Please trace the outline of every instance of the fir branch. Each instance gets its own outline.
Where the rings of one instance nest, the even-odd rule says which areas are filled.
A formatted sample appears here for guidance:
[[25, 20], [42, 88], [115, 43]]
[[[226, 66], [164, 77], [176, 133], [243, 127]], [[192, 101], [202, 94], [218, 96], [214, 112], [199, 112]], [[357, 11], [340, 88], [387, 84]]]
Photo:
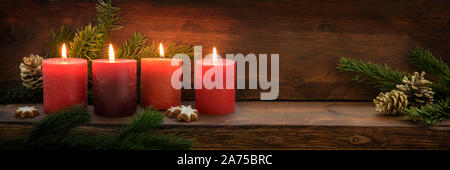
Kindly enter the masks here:
[[[450, 89], [450, 73], [449, 75], [445, 75], [441, 76], [441, 80], [440, 83], [447, 88], [448, 92]], [[450, 97], [449, 95], [448, 97]]]
[[447, 118], [450, 117], [450, 98], [448, 98], [448, 99], [440, 101], [436, 103], [423, 106], [420, 108], [412, 107], [405, 110], [404, 112], [409, 118], [410, 119], [416, 121], [423, 121], [425, 124], [430, 125], [434, 124], [438, 122], [443, 121]]
[[443, 100], [447, 98], [450, 98], [450, 90], [448, 85], [444, 85], [441, 83], [434, 83], [429, 87], [431, 87], [434, 93], [434, 95], [433, 96], [436, 101]]
[[155, 132], [149, 133], [149, 131], [156, 128], [162, 123], [163, 115], [157, 111], [150, 108], [145, 109], [135, 115], [130, 123], [122, 127], [117, 135], [92, 135], [86, 132], [76, 133], [68, 133], [72, 128], [88, 121], [90, 117], [90, 115], [82, 104], [60, 110], [57, 114], [50, 114], [33, 126], [31, 132], [27, 137], [20, 139], [16, 139], [5, 141], [0, 141], [0, 149], [15, 150], [81, 150], [138, 150], [161, 149], [189, 149], [193, 141], [180, 138], [173, 135], [162, 135]]
[[90, 24], [78, 31], [77, 32], [72, 42], [69, 43], [69, 46], [70, 50], [68, 55], [71, 57], [78, 58], [84, 58], [89, 60], [90, 61], [97, 58], [101, 52], [101, 50], [104, 44], [103, 38], [103, 34], [97, 31], [97, 27]]
[[419, 47], [416, 47], [409, 52], [410, 60], [411, 63], [413, 64], [420, 70], [426, 71], [428, 73], [437, 76], [449, 76], [450, 74], [449, 68], [447, 64], [440, 58], [440, 59], [435, 58], [430, 51], [430, 50]]
[[410, 62], [419, 69], [427, 72], [434, 76], [439, 78], [440, 80], [433, 85], [433, 90], [438, 99], [442, 99], [450, 97], [450, 73], [449, 66], [441, 59], [443, 58], [438, 59], [431, 54], [430, 50], [419, 47], [416, 47], [409, 52]]
[[90, 115], [87, 111], [85, 104], [79, 104], [66, 108], [62, 108], [58, 111], [49, 114], [44, 118], [36, 124], [33, 127], [27, 140], [32, 140], [38, 138], [39, 136], [54, 135], [68, 132], [72, 128], [82, 123], [88, 122], [90, 119]]
[[99, 0], [96, 7], [97, 11], [97, 15], [96, 26], [93, 26], [90, 24], [86, 26], [82, 29], [77, 31], [73, 40], [70, 44], [70, 51], [69, 56], [77, 58], [84, 58], [90, 61], [97, 58], [100, 58], [105, 50], [101, 50], [104, 48], [106, 42], [109, 41], [110, 37], [112, 31], [122, 28], [118, 23], [120, 19], [120, 8], [114, 7], [113, 8], [111, 0], [104, 2], [103, 0]]
[[134, 59], [138, 60], [142, 57], [140, 51], [145, 45], [145, 43], [147, 40], [145, 36], [142, 33], [136, 32], [125, 42], [124, 42], [118, 50], [117, 53], [117, 58], [130, 59]]
[[129, 125], [125, 125], [120, 129], [119, 134], [117, 138], [118, 141], [122, 141], [129, 137], [134, 138], [135, 138], [134, 134], [145, 133], [152, 129], [157, 127], [157, 126], [161, 125], [164, 116], [157, 111], [150, 108], [146, 108], [141, 111], [141, 112], [136, 114], [133, 118]]
[[99, 0], [97, 6], [96, 4], [97, 14], [97, 18], [96, 23], [100, 33], [102, 33], [104, 39], [102, 40], [107, 41], [112, 31], [117, 30], [122, 28], [123, 27], [117, 24], [120, 20], [121, 15], [120, 12], [120, 8], [112, 6], [112, 2], [113, 1], [109, 0], [106, 2], [102, 0]]
[[60, 49], [63, 43], [68, 43], [72, 38], [73, 40], [74, 35], [73, 31], [67, 26], [63, 25], [64, 26], [61, 26], [57, 33], [52, 30], [50, 32], [50, 40], [47, 41], [50, 48], [50, 52], [47, 55], [47, 57], [59, 57], [60, 55]]
[[154, 134], [149, 136], [148, 133], [149, 131], [153, 130], [161, 124], [164, 116], [157, 111], [150, 108], [144, 108], [141, 112], [134, 116], [132, 120], [129, 125], [126, 125], [121, 128], [118, 135], [115, 140], [116, 145], [116, 149], [121, 150], [129, 150], [168, 149], [189, 149], [192, 144], [192, 140], [188, 140], [179, 138], [173, 135], [166, 135]]
[[34, 89], [30, 89], [22, 85], [20, 85], [17, 87], [12, 89], [8, 89], [0, 91], [0, 104], [21, 103], [41, 103], [43, 100], [43, 90], [42, 88]]
[[[341, 57], [338, 64], [337, 69], [343, 71], [349, 71], [356, 72], [357, 76], [353, 79], [358, 82], [363, 82], [367, 80], [367, 77], [372, 79], [374, 81], [369, 84], [375, 84], [376, 87], [380, 88], [380, 90], [385, 92], [390, 90], [395, 89], [397, 84], [402, 84], [403, 77], [407, 75], [406, 73], [391, 69], [386, 65], [381, 65], [373, 63], [369, 61], [364, 61], [360, 60]], [[360, 80], [360, 75], [366, 76]]]

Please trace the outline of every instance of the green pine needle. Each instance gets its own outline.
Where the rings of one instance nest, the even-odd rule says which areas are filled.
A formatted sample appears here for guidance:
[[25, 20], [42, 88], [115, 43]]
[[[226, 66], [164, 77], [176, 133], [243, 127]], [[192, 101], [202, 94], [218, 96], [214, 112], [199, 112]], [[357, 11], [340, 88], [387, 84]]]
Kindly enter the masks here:
[[84, 58], [90, 61], [94, 59], [101, 58], [105, 53], [104, 47], [107, 41], [109, 41], [112, 31], [122, 28], [123, 27], [117, 24], [120, 20], [120, 8], [114, 7], [113, 8], [111, 0], [104, 2], [103, 0], [99, 0], [97, 6], [97, 16], [96, 25], [89, 24], [81, 29], [77, 31], [73, 40], [69, 44], [70, 51], [69, 56], [76, 58]]
[[54, 135], [68, 132], [72, 128], [82, 123], [88, 122], [90, 119], [90, 115], [87, 110], [84, 104], [79, 104], [66, 108], [62, 108], [58, 111], [49, 114], [39, 122], [33, 126], [29, 136], [28, 140], [32, 140], [40, 136], [50, 135]]
[[[358, 73], [354, 79], [354, 80], [358, 82], [363, 82], [367, 80], [367, 78], [371, 78], [373, 80], [373, 84], [377, 87], [379, 87], [381, 91], [385, 92], [390, 90], [395, 89], [397, 84], [401, 84], [403, 77], [408, 75], [406, 73], [391, 69], [386, 65], [382, 65], [373, 63], [369, 61], [364, 61], [356, 59], [352, 59], [343, 57], [341, 57], [338, 64], [337, 69], [343, 71], [350, 71]], [[360, 75], [363, 75], [364, 77], [360, 79]]]
[[140, 51], [145, 45], [145, 43], [147, 40], [145, 36], [142, 33], [136, 32], [125, 42], [121, 45], [121, 46], [117, 51], [117, 56], [118, 58], [129, 59], [134, 59], [138, 60], [141, 58]]
[[413, 107], [409, 108], [404, 111], [407, 116], [412, 120], [417, 121], [421, 121], [428, 125], [431, 125], [441, 121], [443, 121], [447, 118], [450, 117], [450, 98], [448, 98], [448, 99], [437, 102], [438, 103], [430, 104], [426, 105], [419, 108]]
[[450, 72], [449, 67], [441, 58], [439, 59], [433, 56], [430, 50], [419, 47], [416, 47], [409, 52], [410, 62], [420, 70], [423, 70], [431, 75], [432, 75], [440, 80], [434, 83], [432, 87], [435, 93], [436, 99], [444, 99], [450, 97]]
[[43, 90], [42, 88], [34, 89], [30, 89], [22, 85], [19, 85], [18, 87], [10, 89], [2, 90], [0, 92], [0, 104], [21, 103], [41, 103], [43, 100]]
[[103, 34], [97, 31], [97, 27], [90, 24], [89, 24], [82, 29], [77, 31], [73, 40], [69, 43], [69, 47], [70, 49], [68, 54], [70, 57], [77, 58], [82, 58], [87, 59], [90, 61], [97, 58], [101, 54], [102, 48], [104, 44], [103, 38]]
[[[135, 115], [129, 125], [125, 125], [120, 129], [119, 134], [117, 140], [125, 140], [133, 134], [145, 133], [150, 130], [153, 129], [162, 124], [162, 121], [164, 116], [157, 111], [152, 109], [153, 108], [145, 108], [139, 113]], [[132, 136], [132, 138], [136, 137], [137, 136]]]
[[409, 52], [410, 58], [410, 62], [420, 70], [422, 70], [430, 74], [437, 76], [441, 76], [450, 75], [449, 67], [448, 66], [442, 59], [438, 59], [434, 57], [430, 51], [430, 50], [419, 47], [416, 47]]
[[86, 132], [76, 133], [70, 133], [71, 129], [81, 124], [89, 121], [90, 115], [82, 104], [67, 108], [62, 109], [56, 114], [50, 114], [33, 126], [30, 134], [24, 138], [20, 139], [4, 140], [0, 141], [0, 149], [13, 150], [143, 150], [166, 149], [189, 149], [192, 144], [192, 140], [179, 138], [173, 135], [169, 135], [157, 134], [154, 130], [161, 125], [164, 116], [157, 111], [150, 108], [145, 109], [136, 114], [128, 125], [124, 125], [119, 131], [117, 135], [93, 135]]
[[97, 18], [96, 22], [97, 26], [102, 34], [104, 35], [104, 40], [107, 40], [111, 32], [122, 28], [123, 27], [117, 24], [120, 20], [121, 15], [120, 12], [120, 8], [112, 6], [112, 2], [113, 1], [109, 0], [106, 2], [102, 0], [99, 0], [97, 6], [96, 5], [97, 13]]
[[47, 41], [50, 48], [50, 52], [48, 53], [47, 57], [59, 57], [60, 55], [60, 49], [63, 43], [68, 43], [72, 38], [73, 40], [74, 35], [73, 31], [67, 26], [63, 25], [64, 26], [61, 26], [57, 33], [52, 30], [50, 32], [50, 40]]

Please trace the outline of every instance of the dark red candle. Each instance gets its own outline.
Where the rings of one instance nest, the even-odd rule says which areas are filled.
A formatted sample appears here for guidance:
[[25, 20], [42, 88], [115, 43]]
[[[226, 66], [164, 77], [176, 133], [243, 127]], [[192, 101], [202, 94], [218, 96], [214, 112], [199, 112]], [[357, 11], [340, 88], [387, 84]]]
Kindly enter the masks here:
[[[217, 59], [217, 61], [213, 61], [212, 59], [200, 59], [195, 62], [195, 67], [201, 67], [202, 71], [201, 72], [197, 71], [195, 73], [197, 83], [198, 82], [202, 82], [201, 89], [195, 89], [195, 100], [196, 108], [200, 113], [205, 114], [220, 115], [233, 113], [235, 110], [235, 85], [234, 87], [235, 79], [235, 61], [231, 60], [223, 59]], [[206, 89], [203, 78], [206, 72], [211, 69], [218, 69], [222, 70], [223, 76], [222, 75], [223, 83], [223, 89], [211, 88], [213, 89]], [[232, 88], [227, 89], [227, 84], [232, 85]], [[216, 74], [211, 78], [215, 81]], [[227, 73], [227, 69], [232, 71]], [[202, 79], [200, 81], [199, 79], [201, 75]]]
[[78, 58], [66, 58], [66, 52], [65, 45], [63, 45], [62, 56], [64, 58], [57, 58], [45, 59], [43, 62], [43, 94], [44, 112], [48, 113], [77, 104], [83, 103], [87, 104], [87, 60]]
[[136, 68], [137, 64], [136, 60], [128, 59], [116, 59], [112, 58], [110, 53], [110, 59], [101, 59], [93, 60], [92, 66], [93, 76], [94, 107], [95, 114], [108, 117], [120, 117], [132, 115], [136, 112], [137, 104], [137, 81], [136, 76], [137, 72]]

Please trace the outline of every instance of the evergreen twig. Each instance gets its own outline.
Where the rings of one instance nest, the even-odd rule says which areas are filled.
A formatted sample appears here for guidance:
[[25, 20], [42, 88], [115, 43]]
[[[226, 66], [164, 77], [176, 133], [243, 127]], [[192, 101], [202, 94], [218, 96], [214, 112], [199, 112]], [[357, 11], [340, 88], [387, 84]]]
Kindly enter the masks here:
[[96, 25], [89, 24], [82, 29], [77, 31], [73, 40], [69, 44], [70, 51], [69, 56], [77, 58], [84, 58], [90, 61], [97, 58], [101, 57], [105, 50], [101, 50], [105, 47], [105, 43], [108, 41], [112, 31], [122, 28], [118, 23], [120, 19], [120, 8], [114, 7], [113, 8], [111, 0], [109, 0], [106, 2], [102, 0], [99, 0], [96, 7], [97, 11], [97, 16]]
[[62, 108], [58, 111], [49, 114], [39, 122], [33, 126], [33, 127], [27, 140], [33, 140], [40, 136], [55, 135], [68, 132], [72, 128], [82, 123], [88, 122], [90, 119], [90, 115], [87, 111], [85, 104], [79, 104], [66, 108]]
[[121, 46], [117, 51], [117, 57], [119, 58], [130, 59], [134, 59], [138, 60], [142, 57], [140, 51], [145, 45], [145, 43], [147, 40], [145, 36], [142, 33], [136, 32], [125, 42], [121, 45]]
[[449, 67], [448, 66], [442, 59], [438, 59], [432, 55], [432, 54], [429, 49], [425, 49], [421, 47], [416, 47], [409, 52], [410, 60], [410, 62], [420, 70], [426, 71], [428, 73], [432, 75], [439, 76], [443, 76], [450, 75]]
[[425, 49], [421, 47], [416, 47], [409, 52], [410, 62], [417, 68], [425, 71], [437, 78], [439, 78], [439, 81], [435, 82], [432, 87], [435, 94], [436, 99], [444, 99], [450, 96], [450, 73], [449, 66], [441, 59], [443, 58], [438, 59], [432, 55], [429, 49]]
[[0, 104], [21, 103], [41, 103], [43, 100], [43, 92], [42, 88], [32, 89], [30, 89], [22, 85], [19, 85], [18, 87], [10, 89], [2, 90], [0, 92]]
[[103, 38], [103, 34], [97, 31], [97, 27], [90, 24], [89, 24], [82, 29], [77, 31], [73, 40], [69, 43], [69, 47], [70, 49], [68, 54], [70, 57], [79, 58], [84, 58], [89, 60], [90, 61], [97, 58], [101, 53], [102, 48], [104, 44]]
[[[124, 125], [120, 130], [117, 139], [119, 141], [128, 140], [126, 139], [134, 134], [141, 134], [146, 132], [162, 124], [163, 115], [158, 112], [158, 111], [154, 110], [151, 108], [144, 108], [141, 112], [135, 115], [129, 125]], [[137, 136], [134, 136], [130, 138], [134, 138]]]
[[426, 105], [419, 108], [415, 107], [407, 108], [404, 112], [411, 120], [418, 121], [423, 121], [426, 125], [431, 125], [444, 120], [449, 117], [450, 117], [450, 98], [448, 98], [448, 99], [437, 102], [438, 103], [430, 104]]
[[109, 0], [106, 2], [102, 0], [99, 0], [97, 6], [96, 5], [97, 13], [97, 18], [96, 23], [100, 33], [102, 33], [103, 37], [103, 40], [106, 41], [108, 40], [112, 31], [117, 30], [122, 28], [123, 27], [117, 23], [120, 21], [121, 14], [120, 12], [120, 8], [112, 6], [112, 2], [113, 1]]
[[68, 43], [72, 38], [73, 40], [74, 35], [73, 31], [67, 26], [64, 25], [60, 27], [60, 29], [56, 32], [55, 33], [52, 29], [50, 32], [50, 40], [47, 41], [50, 48], [50, 51], [47, 56], [48, 57], [52, 58], [53, 57], [58, 57], [62, 54], [60, 54], [60, 49], [63, 43]]
[[[357, 74], [354, 80], [358, 82], [363, 82], [370, 78], [374, 80], [374, 83], [369, 84], [375, 84], [375, 86], [380, 88], [381, 91], [386, 92], [396, 88], [396, 84], [401, 84], [404, 76], [406, 76], [406, 73], [391, 69], [386, 65], [381, 65], [373, 63], [369, 61], [364, 61], [356, 59], [352, 59], [343, 57], [341, 57], [338, 64], [337, 69], [343, 71], [352, 71], [357, 73]], [[360, 79], [360, 75], [364, 76], [364, 78]]]
[[150, 108], [145, 109], [135, 115], [130, 123], [122, 127], [117, 135], [93, 135], [85, 132], [79, 133], [70, 133], [71, 129], [81, 124], [86, 122], [90, 119], [90, 115], [82, 104], [63, 109], [56, 114], [50, 114], [33, 126], [31, 132], [27, 137], [20, 139], [16, 139], [4, 141], [0, 141], [0, 149], [15, 150], [34, 150], [38, 149], [45, 150], [81, 150], [138, 150], [161, 149], [189, 149], [193, 141], [184, 139], [171, 135], [158, 134], [153, 130], [161, 124], [164, 116], [157, 111]]

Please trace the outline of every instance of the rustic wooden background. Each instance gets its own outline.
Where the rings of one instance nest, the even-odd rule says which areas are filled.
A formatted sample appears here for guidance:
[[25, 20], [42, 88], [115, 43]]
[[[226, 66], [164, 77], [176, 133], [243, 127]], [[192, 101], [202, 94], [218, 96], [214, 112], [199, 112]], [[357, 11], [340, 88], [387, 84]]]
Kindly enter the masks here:
[[[128, 38], [133, 32], [138, 31], [157, 41], [181, 41], [197, 45], [203, 45], [205, 51], [214, 46], [218, 47], [220, 53], [280, 53], [280, 100], [369, 100], [377, 94], [376, 90], [366, 85], [359, 85], [350, 81], [353, 74], [338, 72], [335, 68], [339, 56], [344, 56], [365, 59], [380, 63], [386, 63], [403, 71], [412, 71], [407, 62], [407, 51], [418, 45], [431, 49], [434, 54], [450, 63], [450, 27], [450, 1], [446, 0], [271, 0], [156, 0], [152, 1], [134, 0], [115, 0], [114, 5], [122, 9], [122, 21], [123, 29], [114, 33], [112, 42], [119, 44]], [[95, 16], [95, 0], [84, 1], [74, 0], [43, 0], [39, 1], [23, 0], [2, 0], [0, 4], [0, 78], [1, 88], [13, 87], [19, 82], [18, 67], [22, 57], [32, 53], [45, 54], [50, 29], [57, 29], [60, 25], [65, 24], [77, 27], [87, 23]], [[246, 100], [259, 99], [259, 92], [255, 90], [238, 90], [237, 99]], [[193, 91], [183, 91], [183, 99], [193, 99]]]

